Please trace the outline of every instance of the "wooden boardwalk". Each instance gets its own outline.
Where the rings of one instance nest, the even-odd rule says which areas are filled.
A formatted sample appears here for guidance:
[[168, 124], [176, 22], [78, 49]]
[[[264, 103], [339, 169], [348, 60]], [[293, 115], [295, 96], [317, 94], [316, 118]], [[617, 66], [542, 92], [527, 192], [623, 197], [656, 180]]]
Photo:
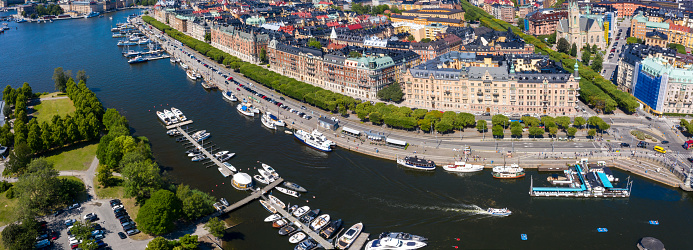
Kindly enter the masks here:
[[250, 195], [239, 201], [229, 206], [224, 208], [220, 213], [220, 214], [224, 214], [232, 211], [243, 206], [248, 203], [263, 196], [261, 196], [278, 185], [284, 181], [283, 178], [281, 178], [271, 183], [260, 190], [258, 191], [253, 191]]
[[272, 206], [285, 218], [295, 225], [299, 227], [299, 229], [305, 233], [319, 244], [326, 249], [334, 249], [334, 245], [325, 239], [318, 235], [318, 233], [314, 232], [309, 226], [304, 224], [287, 211], [276, 205], [263, 195], [262, 198], [268, 202]]
[[351, 250], [358, 250], [363, 249], [364, 246], [367, 242], [369, 238], [370, 234], [365, 232], [362, 232], [359, 236], [348, 249]]
[[168, 130], [181, 127], [182, 126], [188, 125], [193, 123], [193, 120], [188, 120], [174, 124], [166, 126], [167, 131]]

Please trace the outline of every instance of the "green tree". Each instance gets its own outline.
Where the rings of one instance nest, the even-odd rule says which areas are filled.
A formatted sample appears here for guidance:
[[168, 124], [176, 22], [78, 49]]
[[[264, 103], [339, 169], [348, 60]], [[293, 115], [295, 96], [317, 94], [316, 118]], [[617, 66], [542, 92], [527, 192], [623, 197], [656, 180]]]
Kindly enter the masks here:
[[204, 36], [205, 41], [210, 42], [211, 40], [211, 33], [205, 33], [205, 38]]
[[2, 108], [3, 116], [7, 119], [5, 120], [9, 120], [6, 118], [9, 118], [12, 113], [12, 109], [10, 105], [3, 105], [3, 110]]
[[321, 49], [322, 48], [322, 44], [314, 38], [310, 38], [312, 39], [309, 39], [308, 45], [309, 47], [313, 47], [317, 49]]
[[148, 243], [146, 249], [151, 250], [172, 250], [173, 248], [173, 244], [168, 240], [160, 236], [152, 240]]
[[126, 164], [122, 170], [122, 174], [125, 180], [123, 184], [125, 189], [125, 194], [131, 197], [135, 197], [138, 202], [142, 202], [153, 193], [160, 188], [163, 182], [159, 173], [159, 168], [157, 164], [148, 159], [146, 161], [142, 161]]
[[574, 42], [571, 47], [570, 54], [570, 55], [574, 57], [577, 56], [577, 46]]
[[455, 116], [457, 116], [454, 121], [454, 125], [456, 129], [462, 130], [466, 127], [474, 126], [475, 122], [475, 116], [471, 114], [467, 113], [459, 113]]
[[593, 70], [598, 73], [601, 72], [602, 68], [603, 58], [600, 54], [596, 54], [595, 58], [591, 66], [592, 70]]
[[198, 236], [196, 235], [184, 234], [186, 235], [179, 237], [179, 242], [182, 248], [186, 250], [193, 250], [198, 249], [199, 242], [198, 240]]
[[420, 40], [420, 43], [428, 43], [432, 41], [430, 38], [424, 38]]
[[518, 27], [519, 29], [523, 31], [525, 30], [524, 19], [525, 18], [518, 18], [518, 23], [517, 21]]
[[499, 114], [492, 116], [492, 125], [495, 126], [503, 126], [503, 128], [504, 128], [510, 125], [509, 118], [503, 115]]
[[47, 150], [51, 148], [52, 146], [52, 135], [51, 126], [45, 121], [43, 122], [42, 122], [40, 126], [41, 128], [41, 135], [40, 135], [42, 142], [43, 150]]
[[9, 155], [9, 159], [3, 172], [3, 176], [8, 176], [13, 174], [17, 174], [21, 175], [25, 172], [28, 165], [31, 161], [31, 150], [29, 146], [24, 142], [18, 143], [20, 144], [15, 144], [15, 148], [11, 151]]
[[521, 126], [515, 126], [511, 127], [511, 132], [512, 136], [519, 138], [522, 137], [523, 129]]
[[605, 123], [604, 122], [600, 117], [596, 116], [591, 116], [593, 117], [588, 118], [587, 123], [588, 125], [596, 127], [597, 126], [601, 123]]
[[27, 143], [28, 145], [31, 149], [33, 153], [36, 153], [42, 151], [43, 147], [43, 142], [40, 136], [41, 136], [41, 130], [39, 125], [36, 119], [32, 119], [29, 124], [29, 131], [27, 139]]
[[526, 116], [522, 118], [522, 120], [526, 127], [535, 127], [540, 125], [541, 124], [540, 120], [535, 117], [527, 116]]
[[494, 125], [492, 128], [492, 133], [495, 138], [502, 138], [504, 134], [504, 130], [502, 126], [498, 125]]
[[369, 119], [373, 124], [377, 125], [381, 125], [383, 121], [383, 119], [380, 113], [378, 112], [373, 112], [368, 115]]
[[558, 52], [568, 54], [570, 49], [570, 45], [568, 41], [564, 38], [559, 38], [558, 41], [557, 48]]
[[14, 143], [16, 145], [20, 143], [26, 143], [26, 141], [28, 134], [28, 128], [26, 124], [22, 121], [16, 121], [14, 125], [15, 138]]
[[59, 67], [54, 69], [54, 73], [52, 78], [55, 84], [55, 88], [56, 90], [61, 92], [65, 92], [67, 80], [70, 78], [71, 73], [67, 72], [64, 71], [62, 67]]
[[151, 198], [146, 201], [139, 211], [136, 220], [139, 229], [143, 232], [148, 234], [159, 235], [167, 233], [176, 228], [174, 222], [180, 217], [182, 209], [182, 205], [180, 201], [173, 192], [167, 190], [161, 189], [152, 194]]
[[593, 46], [592, 44], [592, 49], [591, 51], [596, 54], [597, 52], [598, 54], [599, 48], [595, 43]]
[[435, 123], [435, 129], [440, 133], [447, 133], [453, 130], [453, 121], [449, 119], [443, 119], [439, 122]]
[[590, 51], [585, 49], [586, 50], [583, 50], [581, 59], [583, 64], [585, 65], [589, 65], [590, 60], [591, 56], [591, 52]]
[[393, 82], [393, 83], [385, 87], [377, 92], [377, 97], [382, 100], [387, 101], [398, 102], [402, 101], [402, 99], [404, 95], [401, 88], [399, 83], [395, 82]]
[[37, 228], [26, 226], [30, 223], [13, 223], [6, 226], [2, 232], [3, 246], [7, 249], [17, 250], [32, 249], [35, 244], [37, 236], [39, 236]]
[[573, 127], [569, 127], [567, 130], [567, 135], [571, 137], [574, 137], [577, 131], [577, 129]]
[[416, 41], [415, 40], [415, 37], [412, 35], [408, 35], [407, 37], [407, 41], [412, 42]]
[[363, 55], [357, 51], [353, 50], [354, 51], [350, 51], [348, 55], [348, 57], [353, 58], [359, 58]]
[[33, 98], [33, 93], [32, 89], [28, 83], [26, 81], [21, 88], [21, 92], [23, 93], [25, 97], [29, 98]]
[[182, 203], [182, 211], [183, 217], [188, 221], [192, 221], [203, 216], [210, 214], [214, 212], [213, 203], [215, 202], [215, 198], [204, 193], [198, 190], [192, 189], [192, 190], [186, 185], [181, 184], [177, 187], [176, 194], [178, 198]]
[[18, 211], [26, 216], [33, 216], [47, 213], [53, 208], [59, 206], [66, 201], [66, 197], [62, 196], [61, 181], [57, 179], [58, 173], [53, 167], [52, 163], [48, 162], [43, 158], [39, 158], [32, 161], [27, 167], [26, 173], [21, 175], [15, 184], [14, 188], [18, 198]]
[[555, 119], [553, 117], [549, 116], [544, 116], [542, 117], [541, 118], [541, 124], [548, 128], [551, 127], [556, 127]]
[[594, 129], [589, 129], [588, 132], [588, 136], [592, 137], [593, 138], [596, 134], [596, 130]]
[[544, 134], [544, 129], [537, 127], [530, 127], [529, 130], [529, 135], [535, 137], [540, 136]]
[[575, 117], [573, 123], [573, 125], [578, 127], [581, 128], [582, 128], [582, 126], [586, 124], [586, 122], [584, 118], [582, 117]]
[[554, 137], [555, 137], [555, 134], [556, 136], [558, 130], [557, 127], [550, 127], [549, 130], [549, 134]]
[[476, 122], [476, 127], [479, 132], [485, 132], [487, 129], [487, 121], [482, 119], [481, 119]]
[[570, 125], [570, 117], [564, 116], [559, 116], [554, 119], [555, 123], [561, 127], [563, 129], [567, 129]]
[[264, 63], [268, 62], [267, 59], [267, 52], [265, 48], [262, 48], [260, 52], [259, 57], [260, 61]]
[[208, 230], [212, 235], [218, 238], [222, 238], [224, 236], [225, 230], [225, 223], [216, 217], [213, 217], [209, 219], [209, 220], [204, 226], [204, 228]]

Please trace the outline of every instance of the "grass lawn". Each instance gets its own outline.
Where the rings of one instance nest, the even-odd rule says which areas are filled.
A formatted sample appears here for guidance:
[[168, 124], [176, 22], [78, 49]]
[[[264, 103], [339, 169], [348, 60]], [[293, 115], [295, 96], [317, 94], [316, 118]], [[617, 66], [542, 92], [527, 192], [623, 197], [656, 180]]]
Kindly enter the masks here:
[[6, 198], [6, 193], [4, 193], [6, 192], [0, 193], [0, 226], [3, 226], [13, 222], [16, 221], [15, 210], [17, 206], [18, 202], [18, 198], [10, 199]]
[[50, 122], [53, 116], [57, 114], [63, 117], [67, 114], [75, 113], [75, 108], [73, 102], [68, 98], [63, 98], [65, 99], [46, 100], [34, 106], [34, 111], [31, 115], [37, 118], [39, 123], [46, 121]]
[[86, 143], [81, 143], [46, 154], [46, 160], [54, 164], [56, 170], [60, 171], [67, 170], [73, 170], [82, 171], [88, 169], [96, 154], [98, 142], [88, 142]]
[[[95, 192], [97, 196], [98, 199], [113, 199], [117, 198], [122, 199], [124, 194], [124, 187], [120, 186], [115, 186], [104, 188], [101, 187], [96, 177], [95, 176], [93, 182], [96, 187]], [[122, 181], [122, 178], [117, 176], [116, 176], [111, 177], [119, 180]]]

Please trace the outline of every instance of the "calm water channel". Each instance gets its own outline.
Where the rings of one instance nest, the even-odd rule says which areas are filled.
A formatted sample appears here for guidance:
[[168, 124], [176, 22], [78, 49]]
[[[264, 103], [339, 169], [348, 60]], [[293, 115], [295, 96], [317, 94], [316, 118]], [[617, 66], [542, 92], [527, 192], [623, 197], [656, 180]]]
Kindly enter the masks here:
[[[668, 249], [687, 249], [693, 242], [688, 233], [692, 224], [693, 202], [690, 195], [640, 178], [635, 178], [632, 197], [628, 199], [563, 199], [529, 198], [528, 191], [531, 175], [537, 185], [546, 185], [546, 175], [531, 170], [523, 180], [495, 181], [488, 171], [464, 176], [449, 174], [439, 170], [429, 173], [406, 170], [391, 162], [339, 150], [328, 154], [315, 151], [300, 144], [289, 135], [266, 130], [258, 119], [249, 119], [238, 114], [219, 92], [207, 92], [187, 78], [183, 69], [165, 59], [130, 66], [116, 45], [117, 39], [111, 38], [110, 28], [135, 10], [109, 14], [104, 18], [81, 19], [42, 24], [10, 23], [12, 29], [0, 35], [0, 72], [2, 83], [17, 87], [28, 81], [35, 91], [53, 91], [52, 73], [55, 66], [73, 70], [85, 69], [90, 76], [88, 86], [94, 90], [106, 107], [116, 108], [128, 117], [136, 135], [147, 136], [151, 141], [156, 159], [174, 181], [185, 183], [233, 202], [242, 198], [247, 194], [231, 188], [229, 179], [223, 178], [216, 169], [193, 163], [183, 154], [184, 148], [166, 135], [153, 111], [174, 105], [195, 121], [193, 128], [211, 131], [213, 144], [237, 154], [230, 163], [244, 169], [259, 167], [258, 160], [270, 164], [286, 179], [306, 187], [311, 192], [299, 199], [277, 194], [283, 201], [320, 208], [334, 218], [342, 218], [347, 226], [360, 222], [365, 223], [365, 231], [376, 235], [385, 230], [401, 231], [422, 235], [430, 239], [428, 249], [475, 248], [548, 249], [634, 249], [637, 240], [645, 235], [660, 238]], [[261, 222], [268, 214], [256, 201], [231, 214], [228, 221], [238, 225], [229, 231], [225, 244], [232, 249], [288, 249], [293, 247], [268, 224]], [[476, 213], [476, 207], [509, 207], [515, 214], [506, 218], [493, 218]], [[649, 226], [647, 220], [659, 220], [660, 226]], [[597, 233], [599, 227], [608, 227], [609, 233]], [[528, 234], [529, 241], [520, 241], [521, 233]], [[627, 175], [617, 171], [616, 176], [625, 179]]]

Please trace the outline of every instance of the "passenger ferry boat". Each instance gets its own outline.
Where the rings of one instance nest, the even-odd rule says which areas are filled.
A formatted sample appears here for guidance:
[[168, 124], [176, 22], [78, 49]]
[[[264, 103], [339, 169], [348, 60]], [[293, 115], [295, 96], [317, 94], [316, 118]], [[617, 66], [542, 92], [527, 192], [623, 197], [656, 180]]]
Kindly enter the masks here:
[[415, 156], [411, 157], [407, 156], [403, 158], [397, 158], [397, 163], [406, 167], [407, 167], [420, 170], [435, 170], [436, 164], [432, 161], [428, 160]]
[[512, 164], [509, 166], [497, 166], [493, 168], [493, 172], [492, 174], [494, 178], [505, 179], [520, 178], [525, 176], [525, 174], [524, 169], [517, 164]]
[[320, 151], [326, 152], [330, 152], [332, 151], [331, 144], [327, 141], [325, 141], [319, 138], [314, 137], [312, 134], [302, 130], [298, 130], [294, 132], [295, 139], [296, 138], [311, 147]]

